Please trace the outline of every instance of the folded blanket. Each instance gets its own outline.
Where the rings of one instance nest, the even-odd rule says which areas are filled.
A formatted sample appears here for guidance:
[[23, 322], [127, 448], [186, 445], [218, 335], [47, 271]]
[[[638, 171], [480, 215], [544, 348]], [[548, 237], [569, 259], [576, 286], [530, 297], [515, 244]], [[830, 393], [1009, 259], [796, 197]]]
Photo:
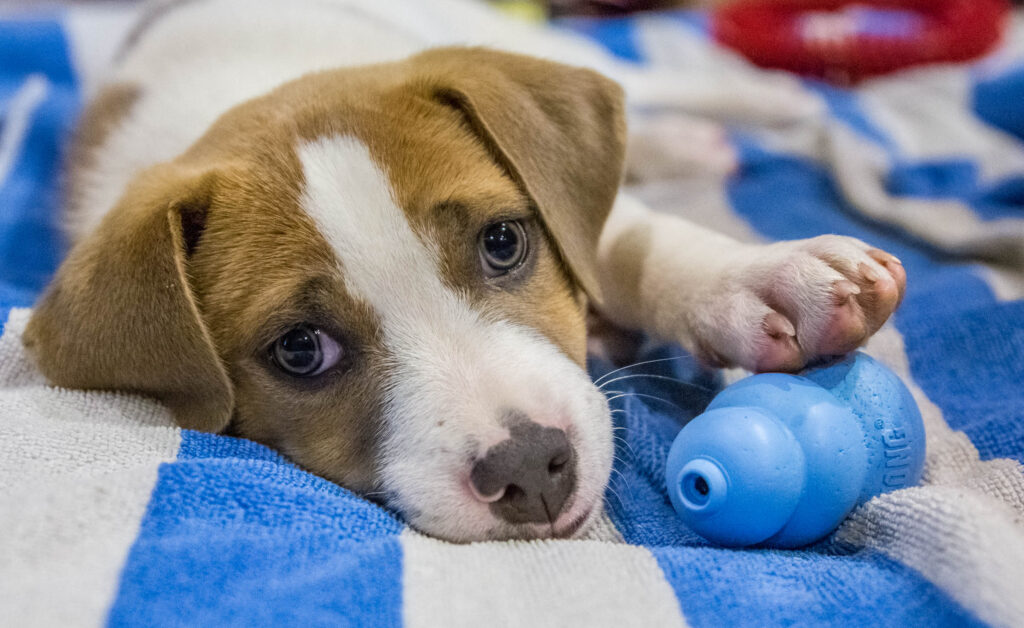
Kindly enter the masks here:
[[[922, 409], [929, 439], [923, 485], [878, 497], [856, 510], [829, 539], [801, 551], [729, 550], [712, 547], [681, 525], [669, 503], [663, 480], [665, 455], [682, 421], [700, 411], [719, 381], [674, 348], [657, 348], [648, 357], [656, 362], [625, 371], [682, 380], [637, 377], [616, 382], [615, 390], [640, 394], [616, 399], [616, 466], [606, 499], [607, 516], [582, 540], [453, 545], [416, 534], [390, 513], [288, 463], [274, 452], [248, 441], [178, 429], [160, 404], [131, 395], [51, 388], [34, 366], [20, 341], [30, 306], [63, 252], [55, 222], [58, 154], [101, 46], [109, 49], [124, 16], [79, 9], [54, 19], [0, 19], [0, 525], [0, 601], [5, 625], [298, 625], [521, 626], [1024, 625], [1024, 333], [1018, 249], [1024, 199], [1024, 147], [1009, 123], [994, 127], [978, 113], [1000, 109], [984, 98], [1014, 98], [1011, 78], [1024, 64], [1022, 27], [992, 56], [977, 66], [920, 70], [870, 82], [857, 91], [793, 84], [822, 103], [822, 115], [797, 128], [732, 120], [733, 143], [742, 167], [730, 177], [650, 183], [635, 192], [671, 212], [687, 203], [700, 220], [749, 238], [795, 238], [831, 232], [858, 236], [898, 254], [911, 277], [905, 303], [866, 349], [903, 376]], [[669, 14], [586, 26], [589, 32], [635, 62], [670, 70], [673, 64], [704, 64], [711, 73], [758, 72], [709, 42], [694, 14]], [[699, 58], [669, 52], [701, 50]]]

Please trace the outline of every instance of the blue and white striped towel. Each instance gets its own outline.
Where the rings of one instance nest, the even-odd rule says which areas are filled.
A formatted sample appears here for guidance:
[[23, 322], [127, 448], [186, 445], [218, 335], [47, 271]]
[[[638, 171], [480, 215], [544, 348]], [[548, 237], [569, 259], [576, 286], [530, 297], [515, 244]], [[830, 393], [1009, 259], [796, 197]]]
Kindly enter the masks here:
[[[61, 257], [61, 244], [54, 228], [57, 154], [78, 107], [89, 55], [106, 42], [84, 36], [82, 9], [56, 19], [0, 21], [0, 416], [0, 623], [7, 625], [292, 625], [525, 626], [1024, 625], [1024, 307], [1019, 249], [1024, 207], [1024, 147], [1022, 143], [1024, 34], [1019, 22], [1002, 50], [977, 66], [921, 70], [875, 81], [851, 92], [808, 84], [799, 87], [824, 103], [826, 112], [809, 133], [748, 126], [733, 137], [743, 165], [735, 176], [708, 182], [701, 218], [731, 231], [768, 239], [804, 237], [829, 232], [854, 235], [889, 249], [903, 260], [911, 279], [904, 306], [867, 348], [903, 376], [917, 398], [927, 422], [929, 452], [924, 485], [874, 499], [856, 511], [828, 541], [803, 551], [727, 550], [709, 547], [680, 525], [666, 499], [661, 467], [682, 415], [699, 410], [709, 378], [684, 359], [663, 363], [696, 387], [646, 386], [645, 391], [679, 406], [622, 398], [616, 472], [606, 500], [607, 518], [586, 540], [451, 545], [415, 534], [389, 513], [247, 441], [178, 429], [161, 406], [136, 396], [50, 388], [19, 343], [30, 305]], [[716, 62], [697, 15], [687, 14], [608, 22], [586, 28], [612, 49], [638, 62], [668, 66], [679, 61], [663, 51], [707, 47], [706, 64]], [[679, 199], [672, 181], [637, 191], [650, 197]], [[1003, 261], [1001, 269], [971, 261], [965, 253]], [[111, 13], [91, 23], [120, 24]]]

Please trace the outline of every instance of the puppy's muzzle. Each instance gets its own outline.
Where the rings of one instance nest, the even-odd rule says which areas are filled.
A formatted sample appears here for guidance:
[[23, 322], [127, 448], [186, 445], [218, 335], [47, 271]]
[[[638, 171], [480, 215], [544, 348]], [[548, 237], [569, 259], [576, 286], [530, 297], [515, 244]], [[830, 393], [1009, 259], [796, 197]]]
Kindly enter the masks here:
[[510, 437], [489, 448], [484, 456], [474, 463], [470, 476], [471, 490], [477, 498], [490, 504], [490, 510], [496, 516], [510, 523], [553, 523], [565, 506], [576, 485], [576, 456], [566, 433], [561, 429], [543, 426], [531, 421], [517, 423], [510, 430]]

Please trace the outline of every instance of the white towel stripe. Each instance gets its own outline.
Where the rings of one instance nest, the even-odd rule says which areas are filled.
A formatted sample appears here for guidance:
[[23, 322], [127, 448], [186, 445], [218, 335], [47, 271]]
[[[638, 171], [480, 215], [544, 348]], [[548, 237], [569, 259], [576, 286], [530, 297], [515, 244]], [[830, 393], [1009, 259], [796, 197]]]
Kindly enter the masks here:
[[31, 367], [20, 338], [28, 317], [28, 310], [13, 310], [0, 341], [0, 502], [6, 506], [0, 513], [0, 593], [6, 626], [92, 626], [104, 624], [107, 610], [117, 592], [121, 568], [138, 531], [162, 462], [176, 459], [181, 433], [173, 424], [168, 411], [151, 401], [129, 395], [65, 390], [47, 386], [41, 374]]
[[402, 537], [404, 552], [404, 623], [409, 628], [444, 626], [448, 628], [518, 626], [564, 628], [568, 626], [607, 626], [672, 628], [686, 626], [677, 599], [651, 552], [641, 547], [590, 540], [483, 543], [457, 546], [407, 531]]

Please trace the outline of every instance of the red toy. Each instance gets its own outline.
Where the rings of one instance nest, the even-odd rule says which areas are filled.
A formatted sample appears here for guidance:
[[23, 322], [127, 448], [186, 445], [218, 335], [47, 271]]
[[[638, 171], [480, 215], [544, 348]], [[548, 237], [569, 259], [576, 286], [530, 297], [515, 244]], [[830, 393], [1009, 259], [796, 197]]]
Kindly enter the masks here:
[[967, 61], [986, 52], [998, 42], [1010, 12], [1008, 0], [863, 0], [857, 3], [846, 0], [753, 0], [729, 5], [713, 13], [712, 32], [718, 41], [739, 51], [759, 66], [783, 69], [840, 83], [850, 83], [910, 66], [930, 63]]

